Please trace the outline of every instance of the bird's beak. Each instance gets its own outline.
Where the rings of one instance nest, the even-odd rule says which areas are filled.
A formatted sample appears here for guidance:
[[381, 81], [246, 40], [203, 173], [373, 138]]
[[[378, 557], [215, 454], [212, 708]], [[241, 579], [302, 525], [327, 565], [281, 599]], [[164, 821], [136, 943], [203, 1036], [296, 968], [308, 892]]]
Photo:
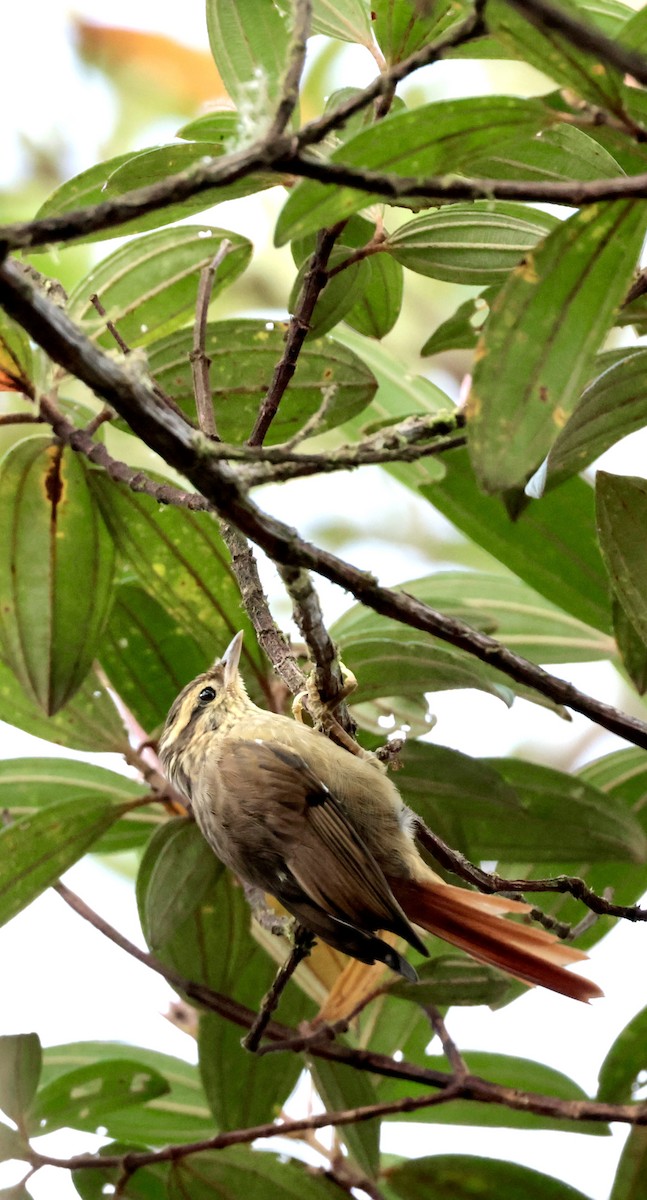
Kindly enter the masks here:
[[224, 682], [226, 686], [236, 678], [243, 644], [244, 631], [239, 631], [234, 637], [221, 657], [218, 664], [225, 666], [225, 673]]

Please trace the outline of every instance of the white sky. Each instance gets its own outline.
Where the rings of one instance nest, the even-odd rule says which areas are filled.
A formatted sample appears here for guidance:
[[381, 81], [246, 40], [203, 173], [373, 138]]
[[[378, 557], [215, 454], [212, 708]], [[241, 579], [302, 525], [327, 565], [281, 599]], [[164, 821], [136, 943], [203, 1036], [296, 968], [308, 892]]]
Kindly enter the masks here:
[[[172, 994], [165, 983], [103, 940], [53, 895], [45, 895], [0, 932], [4, 985], [0, 998], [0, 1033], [38, 1031], [44, 1044], [87, 1038], [118, 1039], [193, 1058], [194, 1044], [162, 1018]], [[616, 1035], [645, 1000], [645, 930], [622, 924], [595, 949], [589, 972], [607, 992], [607, 998], [586, 1008], [553, 995], [531, 993], [501, 1012], [453, 1010], [449, 1027], [463, 1049], [480, 1048], [536, 1058], [559, 1068], [593, 1093], [601, 1059]], [[60, 0], [27, 0], [7, 7], [3, 20], [6, 52], [1, 75], [0, 159], [7, 184], [20, 169], [20, 133], [45, 144], [61, 129], [71, 131], [80, 156], [71, 173], [91, 163], [96, 146], [110, 131], [113, 114], [108, 94], [98, 77], [77, 71], [66, 32], [66, 5]], [[385, 1150], [402, 1153], [464, 1152], [512, 1158], [564, 1179], [596, 1200], [607, 1200], [624, 1135], [621, 1129], [610, 1139], [558, 1134], [487, 1130], [468, 1134], [461, 1128], [408, 1125], [385, 1132]], [[542, 746], [577, 746], [591, 729], [587, 722], [577, 716], [570, 726], [545, 711], [533, 707], [530, 743], [527, 705], [518, 702], [511, 711], [490, 697], [448, 693], [433, 699], [438, 720], [433, 740], [476, 754], [504, 754], [523, 739], [525, 754], [541, 762]], [[198, 46], [207, 46], [202, 0], [166, 5], [135, 0], [80, 0], [75, 9], [86, 17], [165, 32]], [[326, 486], [326, 517], [344, 516], [351, 506], [367, 528], [379, 530], [381, 509], [395, 506], [402, 519], [431, 520], [427, 505], [417, 515], [415, 498], [373, 470], [336, 481], [334, 489]], [[130, 938], [141, 942], [131, 886], [90, 859], [77, 865], [66, 877], [71, 886]], [[425, 557], [372, 539], [352, 547], [355, 563], [373, 571], [378, 560], [383, 583], [395, 582], [430, 570]], [[321, 495], [316, 483], [306, 481], [272, 493], [271, 510], [292, 522], [297, 511], [311, 530], [316, 527]], [[612, 670], [604, 665], [587, 665], [566, 672], [578, 685], [612, 702], [618, 685]], [[41, 1172], [29, 1186], [37, 1200], [67, 1200], [77, 1194], [61, 1173]], [[0, 725], [0, 753], [6, 757], [53, 752], [51, 747]], [[614, 451], [606, 465], [613, 469], [640, 473], [644, 459], [639, 442], [635, 451]], [[53, 1153], [74, 1153], [86, 1147], [85, 1135], [61, 1133], [47, 1139]], [[322, 593], [330, 619], [349, 603], [336, 589], [323, 584]], [[621, 743], [603, 734], [585, 757], [598, 756]], [[356, 66], [355, 83], [372, 74], [369, 56]], [[23, 1173], [0, 1167], [0, 1187]], [[470, 91], [481, 69], [470, 64]], [[226, 218], [237, 229], [235, 209]]]

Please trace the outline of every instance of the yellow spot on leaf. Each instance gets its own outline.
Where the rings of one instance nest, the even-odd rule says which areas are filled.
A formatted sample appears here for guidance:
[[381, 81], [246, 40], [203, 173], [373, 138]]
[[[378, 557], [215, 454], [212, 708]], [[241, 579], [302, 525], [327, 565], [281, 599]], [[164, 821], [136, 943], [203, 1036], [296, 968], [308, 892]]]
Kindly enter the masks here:
[[607, 72], [605, 66], [601, 63], [596, 63], [591, 67], [591, 72], [594, 76], [601, 77], [605, 76]]
[[473, 387], [467, 397], [466, 406], [466, 413], [468, 421], [477, 419], [481, 413], [482, 405], [481, 399]]
[[535, 267], [535, 262], [534, 255], [528, 254], [526, 258], [521, 261], [516, 271], [517, 275], [527, 283], [534, 284], [538, 283], [538, 276]]
[[561, 430], [567, 422], [570, 414], [564, 410], [560, 405], [553, 411], [553, 421], [557, 428]]

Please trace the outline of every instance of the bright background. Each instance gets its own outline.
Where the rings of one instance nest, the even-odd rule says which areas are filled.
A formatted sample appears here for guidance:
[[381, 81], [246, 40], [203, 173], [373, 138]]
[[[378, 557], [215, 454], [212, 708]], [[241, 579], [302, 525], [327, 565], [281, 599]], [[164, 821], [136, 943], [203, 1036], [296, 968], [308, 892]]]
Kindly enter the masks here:
[[[177, 111], [163, 110], [155, 87], [144, 82], [138, 65], [117, 72], [120, 95], [98, 68], [81, 62], [73, 47], [73, 23], [62, 0], [25, 0], [4, 13], [5, 52], [0, 80], [0, 107], [1, 220], [27, 219], [59, 181], [118, 151], [168, 140], [198, 105], [189, 99], [177, 100]], [[174, 995], [164, 981], [127, 957], [72, 913], [56, 895], [46, 894], [0, 932], [3, 985], [0, 995], [0, 1034], [37, 1030], [44, 1045], [83, 1039], [124, 1040], [195, 1060], [195, 1044], [163, 1017]], [[530, 993], [496, 1014], [484, 1009], [451, 1011], [450, 1030], [462, 1049], [478, 1048], [535, 1058], [558, 1068], [593, 1094], [601, 1060], [620, 1030], [643, 1004], [646, 978], [644, 927], [624, 923], [596, 947], [588, 972], [606, 991], [606, 999], [586, 1007], [548, 993]], [[325, 542], [390, 584], [445, 566], [482, 563], [442, 518], [375, 467], [335, 479], [334, 488], [309, 479], [262, 493], [261, 502], [273, 513], [293, 523], [296, 513], [305, 535]], [[568, 770], [624, 744], [576, 716], [569, 725], [547, 711], [516, 700], [513, 710], [481, 693], [454, 692], [430, 697], [437, 720], [431, 739], [474, 755], [518, 754]], [[609, 1139], [557, 1133], [463, 1129], [409, 1124], [385, 1127], [384, 1149], [397, 1153], [467, 1152], [517, 1160], [570, 1182], [594, 1200], [606, 1200], [627, 1129], [618, 1128]], [[256, 307], [266, 315], [282, 315], [293, 269], [288, 250], [270, 251], [272, 220], [283, 200], [279, 190], [218, 207], [217, 223], [253, 238], [256, 249], [254, 266], [237, 289], [224, 294], [229, 314]], [[182, 5], [156, 5], [140, 0], [78, 0], [76, 11], [82, 18], [167, 34], [192, 47], [207, 48], [202, 0], [185, 0]], [[414, 80], [431, 97], [511, 90], [526, 94], [547, 89], [540, 75], [512, 64], [439, 64]], [[90, 858], [68, 872], [67, 883], [131, 939], [142, 945], [130, 881]], [[430, 331], [457, 303], [455, 287], [408, 275], [413, 295], [390, 340], [413, 355]], [[645, 715], [642, 704], [626, 693], [610, 665], [592, 664], [562, 669], [562, 673], [587, 692]], [[56, 753], [50, 745], [0, 723], [0, 754], [5, 757]], [[344, 51], [343, 67], [331, 67], [331, 88], [342, 82], [368, 83], [375, 64], [365, 51]], [[605, 456], [605, 467], [621, 473], [644, 473], [644, 442], [636, 435]], [[62, 1172], [40, 1171], [30, 1187], [37, 1200], [63, 1200], [78, 1195]], [[64, 1131], [41, 1141], [43, 1150], [66, 1156], [98, 1144], [86, 1135]], [[432, 371], [435, 381], [456, 397], [463, 365], [458, 355]], [[288, 609], [274, 570], [265, 563], [265, 580], [277, 617], [288, 627]], [[322, 584], [321, 591], [329, 621], [348, 607], [349, 599], [331, 585]], [[0, 1187], [22, 1176], [23, 1168], [0, 1167]], [[117, 770], [125, 769], [114, 756], [98, 755], [91, 759]], [[383, 537], [397, 519], [399, 547]], [[36, 263], [56, 274], [55, 264]], [[428, 361], [414, 367], [430, 373]]]

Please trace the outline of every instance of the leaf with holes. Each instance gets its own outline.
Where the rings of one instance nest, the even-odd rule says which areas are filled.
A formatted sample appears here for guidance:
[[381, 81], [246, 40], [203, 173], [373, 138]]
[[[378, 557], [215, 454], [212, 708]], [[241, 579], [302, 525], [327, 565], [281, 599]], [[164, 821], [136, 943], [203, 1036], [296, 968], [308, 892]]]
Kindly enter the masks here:
[[590, 374], [593, 360], [627, 288], [642, 243], [647, 215], [641, 202], [624, 200], [585, 208], [558, 226], [512, 273], [494, 301], [487, 326], [477, 348], [472, 387], [468, 403], [469, 450], [475, 473], [486, 493], [522, 486], [544, 458], [574, 407]]
[[[143, 345], [185, 321], [195, 308], [201, 271], [208, 267], [225, 238], [233, 246], [218, 267], [214, 278], [212, 297], [216, 296], [245, 270], [251, 257], [252, 245], [247, 239], [230, 231], [210, 226], [194, 226], [173, 227], [129, 241], [97, 265], [77, 285], [69, 297], [68, 314], [90, 338], [105, 348], [112, 348], [115, 340], [106, 329], [106, 320], [112, 321], [129, 347]], [[98, 296], [107, 317], [100, 316], [91, 302], [92, 295]]]
[[94, 1128], [103, 1121], [104, 1116], [114, 1111], [140, 1106], [169, 1092], [169, 1085], [162, 1075], [151, 1068], [124, 1056], [78, 1067], [62, 1074], [40, 1088], [27, 1114], [28, 1126], [32, 1136], [47, 1133], [64, 1126], [75, 1128]]
[[48, 438], [32, 438], [15, 445], [4, 458], [0, 469], [0, 510], [4, 515], [0, 527], [0, 643], [3, 654], [28, 696], [49, 715], [57, 712], [77, 691], [91, 667], [110, 607], [114, 554], [112, 541], [88, 486], [87, 477], [79, 456]]

